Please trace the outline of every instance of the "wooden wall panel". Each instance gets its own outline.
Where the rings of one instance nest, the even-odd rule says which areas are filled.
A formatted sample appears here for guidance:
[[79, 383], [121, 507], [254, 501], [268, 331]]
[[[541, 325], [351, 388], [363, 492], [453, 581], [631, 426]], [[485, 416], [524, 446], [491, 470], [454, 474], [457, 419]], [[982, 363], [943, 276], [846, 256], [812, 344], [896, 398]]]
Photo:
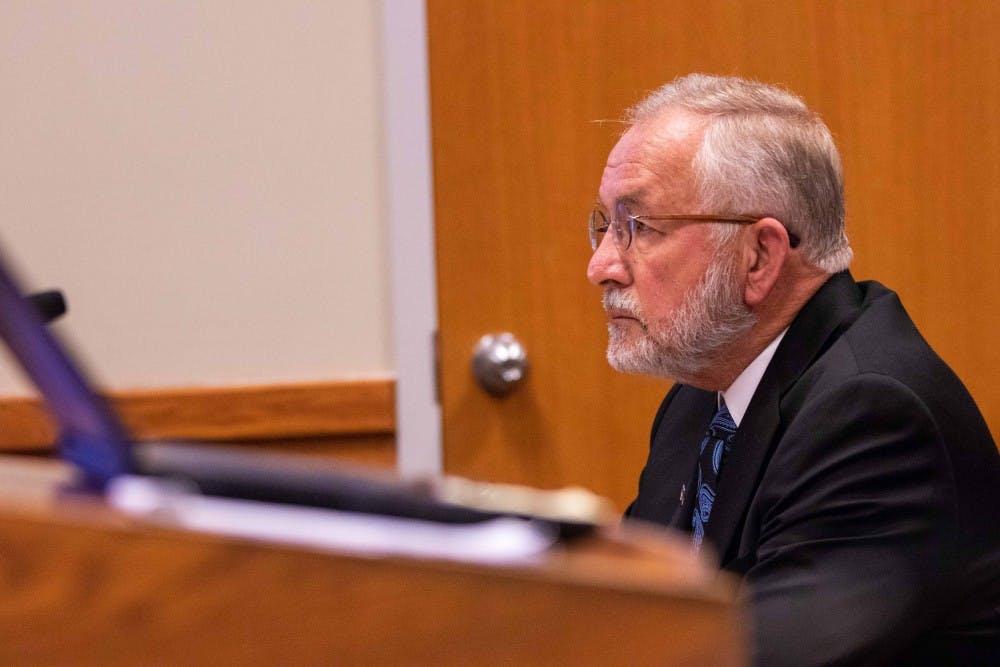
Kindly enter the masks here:
[[[330, 456], [381, 465], [392, 465], [395, 461], [395, 383], [392, 379], [301, 384], [155, 390], [115, 391], [108, 396], [131, 433], [139, 439], [186, 439], [222, 442], [230, 445], [325, 457]], [[38, 400], [31, 398], [0, 398], [0, 451], [50, 454], [56, 434], [50, 419]]]

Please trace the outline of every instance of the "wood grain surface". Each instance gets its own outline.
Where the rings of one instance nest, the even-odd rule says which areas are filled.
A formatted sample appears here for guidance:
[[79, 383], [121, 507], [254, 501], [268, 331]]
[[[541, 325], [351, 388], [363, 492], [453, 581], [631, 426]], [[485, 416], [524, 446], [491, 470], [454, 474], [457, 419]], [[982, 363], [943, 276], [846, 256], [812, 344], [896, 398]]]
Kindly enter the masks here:
[[[395, 460], [395, 425], [394, 380], [366, 380], [318, 383], [240, 387], [192, 388], [111, 392], [108, 397], [131, 432], [138, 439], [188, 439], [212, 441], [318, 456], [337, 456], [363, 462], [391, 465]], [[50, 418], [36, 398], [6, 398], [0, 401], [0, 451], [51, 453], [56, 434]]]

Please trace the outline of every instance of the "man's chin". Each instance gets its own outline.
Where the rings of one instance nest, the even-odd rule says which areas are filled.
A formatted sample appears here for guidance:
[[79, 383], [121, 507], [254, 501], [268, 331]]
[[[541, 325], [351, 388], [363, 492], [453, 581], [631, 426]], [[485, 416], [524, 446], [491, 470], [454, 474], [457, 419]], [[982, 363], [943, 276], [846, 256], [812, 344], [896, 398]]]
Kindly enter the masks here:
[[617, 371], [624, 373], [637, 374], [657, 374], [650, 360], [638, 349], [638, 345], [634, 342], [628, 343], [612, 340], [609, 344], [607, 351], [607, 359], [610, 366]]
[[658, 377], [680, 382], [686, 382], [701, 366], [694, 363], [682, 363], [666, 354], [662, 350], [656, 353], [648, 349], [643, 349], [643, 342], [627, 344], [617, 344], [611, 340], [607, 349], [607, 359], [610, 366], [615, 370], [622, 373]]
[[641, 372], [638, 368], [640, 341], [633, 340], [626, 329], [614, 323], [608, 323], [609, 337], [606, 355], [609, 364], [617, 371], [629, 373]]

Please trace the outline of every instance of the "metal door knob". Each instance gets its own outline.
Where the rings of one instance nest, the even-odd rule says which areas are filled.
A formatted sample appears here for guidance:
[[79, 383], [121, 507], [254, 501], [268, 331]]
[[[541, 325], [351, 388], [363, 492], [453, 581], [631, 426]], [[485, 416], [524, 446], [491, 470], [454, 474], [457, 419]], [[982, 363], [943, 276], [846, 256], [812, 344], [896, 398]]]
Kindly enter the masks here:
[[473, 375], [481, 388], [493, 396], [502, 397], [513, 391], [526, 375], [529, 366], [526, 350], [512, 333], [504, 333], [484, 335], [478, 342], [473, 353], [472, 368]]

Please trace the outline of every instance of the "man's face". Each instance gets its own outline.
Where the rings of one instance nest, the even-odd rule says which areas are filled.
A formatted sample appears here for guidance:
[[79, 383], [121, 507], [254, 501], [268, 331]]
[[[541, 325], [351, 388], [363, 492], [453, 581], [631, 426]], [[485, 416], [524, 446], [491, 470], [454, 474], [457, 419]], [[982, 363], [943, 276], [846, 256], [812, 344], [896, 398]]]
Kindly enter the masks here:
[[[743, 302], [743, 282], [739, 275], [738, 239], [720, 248], [709, 224], [670, 221], [656, 225], [664, 232], [650, 232], [654, 236], [641, 252], [635, 244], [622, 253], [608, 233], [587, 267], [590, 281], [604, 288], [604, 303], [609, 319], [608, 361], [619, 371], [666, 376], [690, 383], [715, 360], [717, 355], [754, 324], [755, 318]], [[630, 128], [610, 153], [598, 193], [603, 206], [612, 213], [625, 207], [630, 215], [700, 213], [691, 162], [704, 132], [704, 118], [684, 112], [670, 110], [652, 120]]]

